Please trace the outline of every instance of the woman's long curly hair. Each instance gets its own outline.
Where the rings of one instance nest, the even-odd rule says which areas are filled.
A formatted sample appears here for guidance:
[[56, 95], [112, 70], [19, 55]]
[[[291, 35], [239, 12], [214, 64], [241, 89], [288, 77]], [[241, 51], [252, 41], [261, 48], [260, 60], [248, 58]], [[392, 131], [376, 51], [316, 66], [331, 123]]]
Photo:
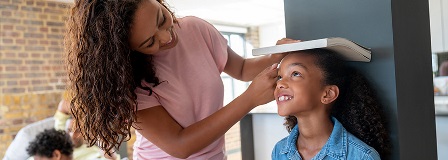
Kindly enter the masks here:
[[[67, 23], [68, 28], [65, 42], [69, 80], [70, 80], [68, 89], [71, 97], [71, 111], [75, 120], [75, 127], [79, 128], [84, 138], [90, 146], [97, 145], [108, 153], [112, 152], [113, 148], [118, 149], [121, 143], [130, 139], [131, 133], [130, 128], [135, 125], [137, 108], [136, 95], [133, 91], [138, 87], [148, 90], [152, 92], [151, 88], [141, 86], [141, 79], [153, 85], [159, 84], [152, 61], [152, 56], [136, 52], [131, 50], [128, 39], [134, 15], [138, 7], [142, 0], [76, 0]], [[170, 11], [174, 19], [174, 15], [167, 7], [163, 0], [156, 0]]]
[[[331, 111], [331, 115], [340, 121], [346, 130], [354, 135], [364, 142], [378, 151], [382, 158], [386, 158], [387, 155], [390, 154], [390, 143], [383, 110], [375, 93], [364, 76], [363, 76], [352, 67], [347, 66], [345, 62], [335, 53], [331, 51], [323, 49], [315, 49], [302, 52], [298, 54], [309, 54], [315, 56], [315, 63], [322, 71], [324, 77], [323, 81], [324, 85], [334, 85], [338, 86], [340, 93], [333, 105]], [[297, 123], [296, 117], [292, 116], [287, 116], [285, 125], [289, 133]]]

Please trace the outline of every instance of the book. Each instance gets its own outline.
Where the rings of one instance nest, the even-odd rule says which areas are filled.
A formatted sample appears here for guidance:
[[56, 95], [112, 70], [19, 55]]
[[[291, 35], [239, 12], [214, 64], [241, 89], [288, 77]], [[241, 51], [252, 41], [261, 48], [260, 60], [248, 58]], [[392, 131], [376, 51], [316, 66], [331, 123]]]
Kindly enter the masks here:
[[371, 53], [370, 49], [360, 45], [354, 42], [344, 38], [338, 37], [332, 37], [330, 38], [326, 38], [314, 40], [304, 41], [293, 43], [278, 45], [273, 46], [254, 49], [252, 50], [252, 54], [255, 56], [287, 52], [304, 50], [320, 48], [328, 49], [340, 54], [342, 58], [347, 61], [353, 61], [370, 62], [371, 58]]

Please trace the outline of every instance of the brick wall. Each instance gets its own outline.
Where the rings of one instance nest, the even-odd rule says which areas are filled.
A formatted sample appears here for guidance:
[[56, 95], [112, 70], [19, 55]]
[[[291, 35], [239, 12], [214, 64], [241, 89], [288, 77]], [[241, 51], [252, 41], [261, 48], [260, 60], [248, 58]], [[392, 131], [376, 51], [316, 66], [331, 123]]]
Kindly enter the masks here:
[[30, 123], [52, 116], [56, 110], [56, 106], [61, 98], [61, 94], [65, 88], [66, 76], [63, 64], [63, 36], [65, 26], [64, 19], [66, 18], [67, 8], [65, 3], [61, 3], [42, 0], [0, 0], [0, 157], [3, 157], [6, 149], [13, 139], [19, 129]]

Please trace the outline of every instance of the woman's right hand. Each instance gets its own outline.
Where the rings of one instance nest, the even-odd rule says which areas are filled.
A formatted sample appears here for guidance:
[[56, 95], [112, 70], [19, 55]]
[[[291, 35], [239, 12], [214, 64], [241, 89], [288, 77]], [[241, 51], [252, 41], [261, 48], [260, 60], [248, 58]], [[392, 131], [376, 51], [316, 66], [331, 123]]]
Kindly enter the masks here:
[[250, 98], [251, 103], [254, 107], [260, 105], [265, 104], [275, 99], [273, 93], [275, 88], [277, 77], [277, 63], [275, 63], [265, 69], [256, 76], [251, 83], [248, 88], [243, 94], [247, 94]]

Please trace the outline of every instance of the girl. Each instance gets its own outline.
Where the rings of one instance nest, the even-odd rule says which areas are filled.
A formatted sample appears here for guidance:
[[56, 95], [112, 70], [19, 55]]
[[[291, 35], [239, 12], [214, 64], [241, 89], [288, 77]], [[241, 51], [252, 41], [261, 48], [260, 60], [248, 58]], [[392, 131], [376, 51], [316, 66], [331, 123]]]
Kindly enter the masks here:
[[[212, 25], [196, 17], [175, 18], [163, 0], [76, 0], [68, 20], [68, 32], [66, 44], [68, 59], [70, 86], [72, 97], [71, 110], [75, 120], [75, 126], [79, 128], [85, 140], [91, 145], [99, 144], [108, 154], [113, 148], [118, 149], [119, 145], [130, 137], [130, 127], [136, 128], [136, 141], [134, 145], [134, 159], [175, 159], [179, 158], [200, 159], [225, 159], [224, 134], [247, 113], [256, 106], [273, 100], [273, 91], [275, 87], [276, 68], [273, 64], [278, 62], [285, 56], [281, 54], [250, 59], [242, 58], [227, 46], [227, 42]], [[237, 79], [253, 82], [245, 92], [223, 108], [223, 85], [220, 75], [223, 71]]]
[[276, 160], [283, 159], [380, 159], [380, 155], [385, 156], [389, 150], [387, 133], [381, 114], [381, 109], [373, 92], [363, 77], [345, 64], [336, 53], [323, 49], [313, 49], [304, 51], [292, 52], [283, 59], [279, 67], [277, 84], [274, 94], [278, 107], [278, 114], [286, 117], [286, 126], [291, 135], [278, 142], [272, 152], [272, 159]]

